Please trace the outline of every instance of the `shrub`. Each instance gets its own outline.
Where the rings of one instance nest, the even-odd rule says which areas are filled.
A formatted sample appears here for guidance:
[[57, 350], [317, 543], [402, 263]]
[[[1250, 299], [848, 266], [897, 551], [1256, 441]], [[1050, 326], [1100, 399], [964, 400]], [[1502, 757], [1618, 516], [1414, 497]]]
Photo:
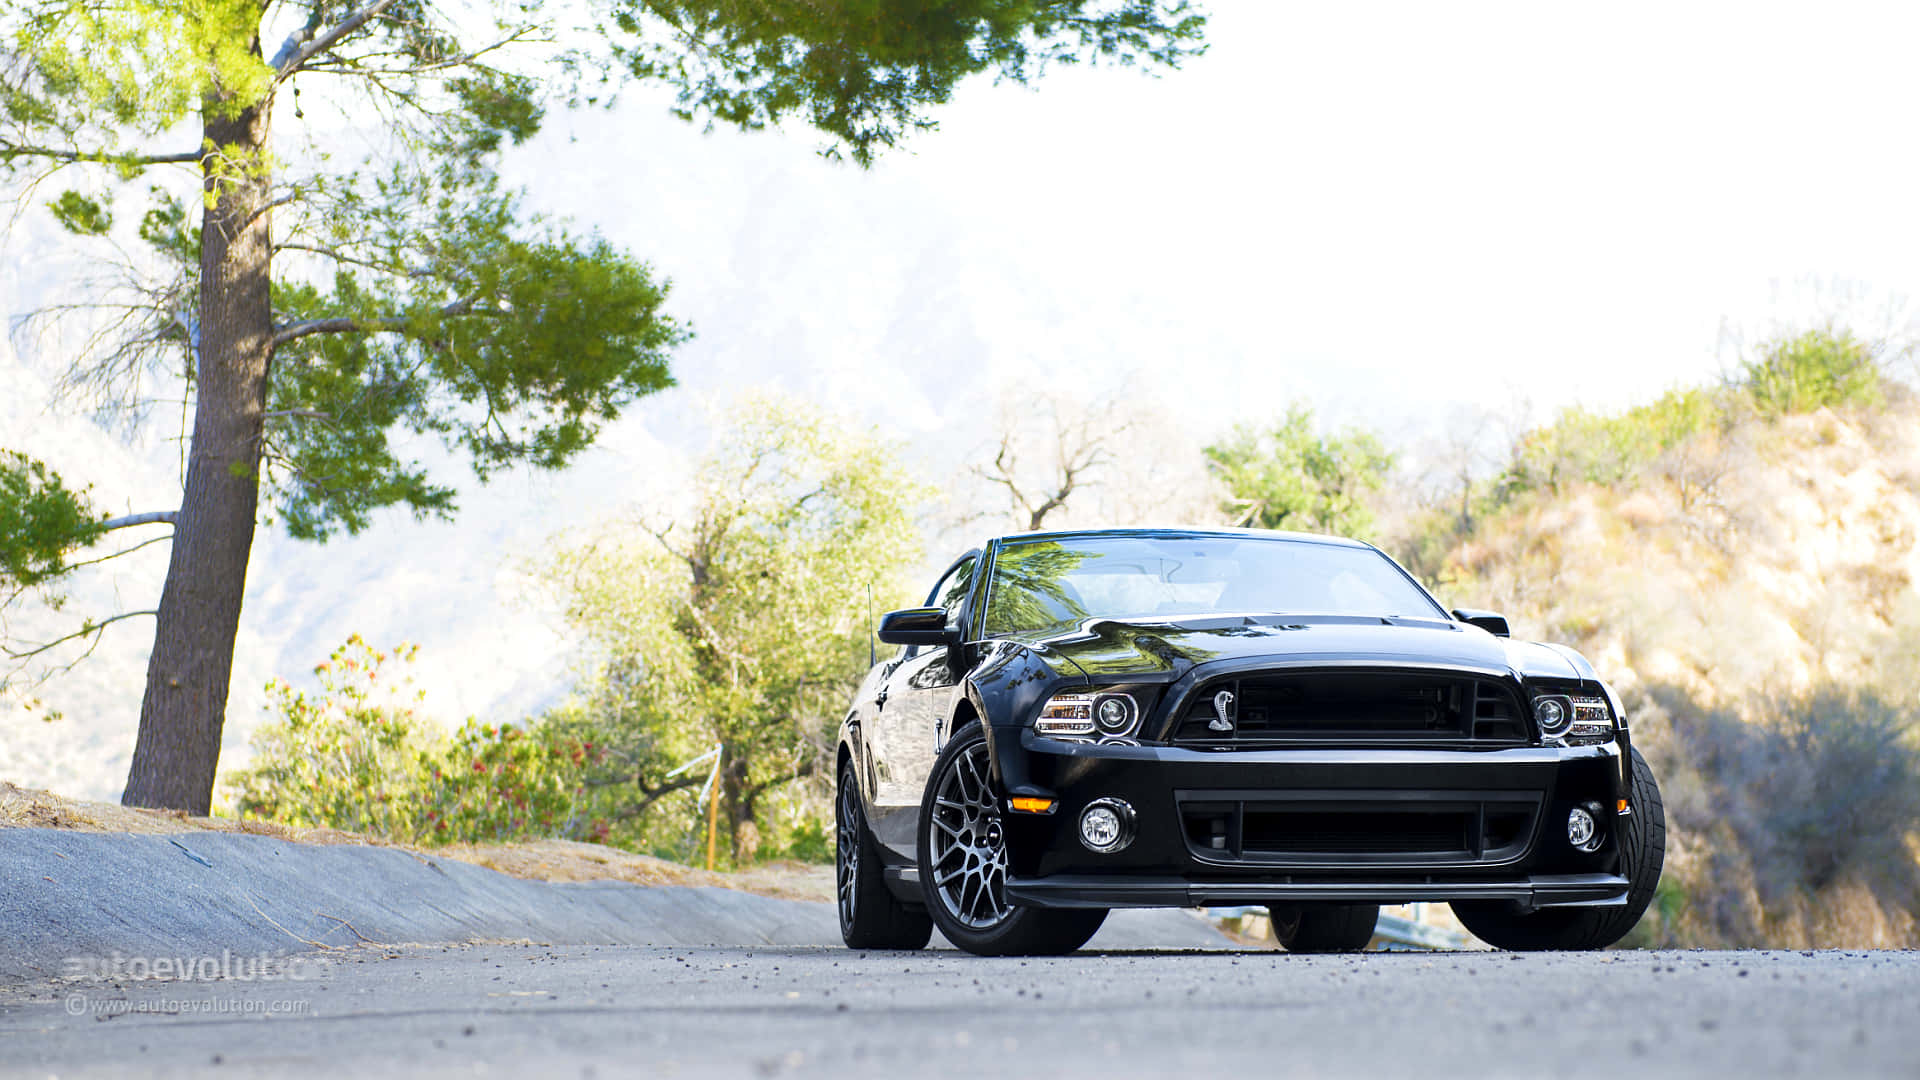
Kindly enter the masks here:
[[581, 830], [574, 810], [581, 796], [584, 767], [598, 760], [599, 749], [542, 724], [523, 727], [466, 722], [449, 736], [436, 737], [414, 710], [422, 695], [411, 691], [411, 679], [388, 668], [392, 662], [412, 663], [418, 648], [404, 645], [390, 654], [376, 651], [356, 634], [314, 670], [323, 688], [312, 696], [278, 680], [268, 684], [274, 718], [255, 733], [253, 765], [228, 779], [239, 815], [298, 826], [342, 828], [402, 842], [433, 844], [571, 835]]
[[314, 669], [323, 690], [312, 696], [277, 679], [266, 684], [273, 718], [253, 736], [254, 764], [231, 779], [239, 815], [292, 825], [334, 827], [398, 839], [413, 839], [418, 832], [419, 796], [418, 765], [423, 749], [418, 717], [404, 696], [409, 681], [390, 674], [383, 684], [380, 673], [390, 660], [411, 661], [416, 650], [404, 645], [391, 656], [373, 649], [356, 634]]
[[502, 840], [530, 836], [571, 835], [577, 831], [576, 808], [581, 790], [581, 769], [598, 756], [598, 748], [538, 726], [532, 729], [481, 724], [469, 718], [446, 743], [420, 758], [425, 777], [421, 827], [433, 842]]
[[1538, 490], [1557, 492], [1562, 485], [1577, 483], [1612, 485], [1632, 477], [1670, 448], [1724, 422], [1725, 404], [1709, 390], [1672, 390], [1654, 402], [1615, 414], [1595, 413], [1578, 407], [1564, 410], [1554, 422], [1523, 435], [1496, 487], [1495, 504], [1507, 502], [1522, 493]]
[[1843, 939], [1824, 938], [1806, 927], [1819, 925], [1831, 932], [1841, 920], [1822, 916], [1849, 895], [1869, 895], [1880, 916], [1911, 911], [1920, 899], [1920, 873], [1908, 841], [1920, 828], [1920, 752], [1915, 715], [1874, 695], [1829, 688], [1752, 703], [1748, 720], [1729, 709], [1702, 707], [1671, 687], [1652, 690], [1651, 715], [1666, 719], [1655, 735], [1639, 724], [1667, 797], [1671, 843], [1694, 857], [1671, 865], [1684, 916], [1665, 911], [1665, 920], [1693, 923], [1678, 939], [1690, 943], [1729, 945], [1861, 943], [1862, 935], [1840, 928]]
[[1874, 406], [1884, 402], [1883, 378], [1875, 348], [1844, 329], [1825, 327], [1775, 339], [1762, 349], [1761, 356], [1744, 364], [1738, 381], [1760, 414], [1771, 417], [1813, 411], [1820, 408], [1853, 405]]

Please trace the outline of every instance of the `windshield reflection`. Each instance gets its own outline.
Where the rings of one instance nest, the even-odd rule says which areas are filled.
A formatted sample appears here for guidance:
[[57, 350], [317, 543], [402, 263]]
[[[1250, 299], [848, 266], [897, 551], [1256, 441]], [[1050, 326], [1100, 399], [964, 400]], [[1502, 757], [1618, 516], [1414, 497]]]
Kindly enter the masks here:
[[1098, 536], [1004, 542], [995, 559], [984, 624], [987, 635], [1061, 632], [1092, 618], [1165, 620], [1230, 612], [1391, 617], [1447, 617], [1390, 559], [1370, 548], [1282, 538], [1175, 536]]

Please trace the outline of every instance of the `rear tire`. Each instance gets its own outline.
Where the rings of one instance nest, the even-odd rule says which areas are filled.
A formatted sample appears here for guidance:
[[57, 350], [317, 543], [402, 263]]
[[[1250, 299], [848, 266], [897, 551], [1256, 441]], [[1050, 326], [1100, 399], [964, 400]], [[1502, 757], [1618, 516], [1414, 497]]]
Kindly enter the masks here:
[[1107, 909], [1049, 909], [1011, 906], [1004, 897], [1006, 859], [999, 801], [990, 786], [985, 732], [976, 721], [956, 732], [936, 762], [921, 807], [918, 839], [919, 871], [927, 909], [941, 933], [957, 947], [979, 956], [1056, 955], [1073, 952], [1093, 937], [1108, 915]]
[[1270, 911], [1271, 923], [1276, 939], [1288, 952], [1306, 954], [1362, 951], [1371, 942], [1379, 915], [1379, 905], [1303, 905]]
[[842, 939], [849, 948], [864, 949], [914, 950], [924, 948], [930, 939], [933, 923], [924, 911], [913, 911], [894, 897], [886, 884], [878, 851], [865, 826], [863, 804], [851, 759], [841, 769], [836, 797], [836, 867], [837, 905]]
[[1632, 750], [1632, 815], [1626, 818], [1620, 833], [1623, 863], [1630, 883], [1625, 906], [1548, 908], [1527, 912], [1511, 902], [1457, 902], [1451, 905], [1456, 916], [1471, 933], [1497, 948], [1518, 951], [1557, 950], [1592, 950], [1608, 947], [1626, 936], [1640, 920], [1652, 900], [1663, 867], [1666, 831], [1662, 796], [1650, 768], [1637, 750]]

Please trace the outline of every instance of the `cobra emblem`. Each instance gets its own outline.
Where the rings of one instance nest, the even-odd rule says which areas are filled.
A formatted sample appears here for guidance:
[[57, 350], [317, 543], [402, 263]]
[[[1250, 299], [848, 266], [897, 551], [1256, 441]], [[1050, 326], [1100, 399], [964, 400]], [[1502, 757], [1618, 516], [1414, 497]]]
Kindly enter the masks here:
[[1221, 732], [1232, 731], [1234, 726], [1233, 711], [1235, 696], [1230, 690], [1222, 690], [1213, 695], [1212, 702], [1216, 717], [1207, 724], [1210, 730]]

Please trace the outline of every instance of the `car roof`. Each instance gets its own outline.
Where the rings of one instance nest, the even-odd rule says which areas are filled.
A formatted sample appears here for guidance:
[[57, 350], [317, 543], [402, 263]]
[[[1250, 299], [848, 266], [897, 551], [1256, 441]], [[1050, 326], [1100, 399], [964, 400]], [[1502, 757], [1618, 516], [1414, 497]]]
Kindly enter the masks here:
[[1100, 537], [1194, 537], [1199, 536], [1285, 540], [1355, 548], [1372, 549], [1373, 545], [1360, 541], [1332, 535], [1275, 530], [1215, 527], [1134, 527], [1026, 532], [1006, 534], [995, 538], [1000, 541], [1022, 541], [1068, 539]]

